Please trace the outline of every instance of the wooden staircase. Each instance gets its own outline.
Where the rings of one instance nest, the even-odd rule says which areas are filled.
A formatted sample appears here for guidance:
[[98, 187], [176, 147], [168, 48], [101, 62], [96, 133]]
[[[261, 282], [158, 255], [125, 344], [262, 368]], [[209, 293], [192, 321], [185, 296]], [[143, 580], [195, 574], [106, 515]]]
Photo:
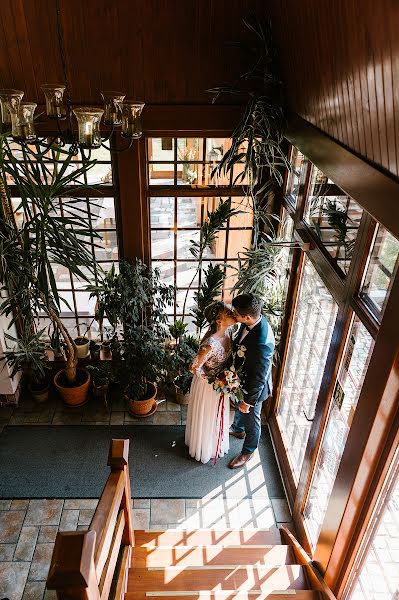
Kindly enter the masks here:
[[88, 531], [58, 532], [47, 581], [47, 589], [56, 590], [58, 600], [194, 600], [325, 600], [336, 600], [334, 596], [312, 565], [311, 560], [287, 528], [238, 530], [148, 531], [132, 531], [131, 494], [128, 464], [129, 440], [112, 440], [108, 460], [110, 472]]
[[128, 573], [125, 600], [192, 600], [196, 598], [203, 600], [256, 600], [279, 600], [288, 599], [303, 600], [330, 599], [335, 598], [309, 565], [305, 553], [299, 554], [300, 547], [287, 529], [230, 530], [222, 531], [206, 530], [184, 531], [170, 530], [162, 532], [135, 531], [135, 545], [132, 551], [131, 567]]

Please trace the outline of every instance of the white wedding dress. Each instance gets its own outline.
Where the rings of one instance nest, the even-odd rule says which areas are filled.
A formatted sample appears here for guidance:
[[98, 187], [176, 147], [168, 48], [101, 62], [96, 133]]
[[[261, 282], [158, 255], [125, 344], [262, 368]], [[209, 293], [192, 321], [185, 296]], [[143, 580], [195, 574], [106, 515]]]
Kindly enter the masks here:
[[[197, 357], [192, 364], [197, 370], [191, 385], [185, 434], [185, 442], [189, 449], [190, 456], [203, 463], [207, 463], [210, 459], [215, 457], [218, 441], [219, 431], [222, 411], [218, 413], [219, 395], [207, 381], [207, 376], [210, 371], [216, 372], [221, 371], [231, 352], [230, 344], [227, 350], [217, 338], [209, 337], [204, 344], [211, 348], [201, 365]], [[229, 449], [229, 398], [225, 396], [223, 402], [224, 407], [223, 414], [223, 426], [222, 431], [223, 435], [218, 455], [220, 457], [227, 453]]]

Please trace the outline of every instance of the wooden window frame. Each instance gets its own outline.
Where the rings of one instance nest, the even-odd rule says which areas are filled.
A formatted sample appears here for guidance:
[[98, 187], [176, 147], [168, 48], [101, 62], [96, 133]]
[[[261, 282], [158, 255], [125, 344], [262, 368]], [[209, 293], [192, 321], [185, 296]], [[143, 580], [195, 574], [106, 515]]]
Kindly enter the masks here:
[[[328, 413], [329, 403], [340, 362], [352, 313], [355, 312], [375, 341], [375, 345], [358, 403], [354, 419], [342, 458], [314, 556], [316, 562], [331, 587], [337, 591], [343, 590], [341, 583], [347, 576], [361, 531], [358, 527], [365, 526], [364, 502], [377, 475], [376, 464], [383, 459], [383, 451], [392, 421], [383, 420], [384, 400], [388, 404], [391, 417], [398, 408], [399, 395], [392, 380], [396, 354], [399, 349], [399, 325], [394, 310], [399, 301], [399, 276], [394, 279], [380, 324], [357, 294], [371, 244], [374, 222], [379, 222], [399, 240], [399, 185], [389, 177], [344, 149], [317, 129], [296, 116], [291, 116], [287, 136], [290, 143], [297, 146], [309, 160], [308, 167], [302, 177], [295, 211], [289, 199], [282, 197], [281, 204], [294, 219], [295, 227], [310, 244], [308, 255], [321, 278], [339, 304], [339, 311], [321, 386], [314, 419], [298, 487], [295, 486], [276, 418], [277, 399], [280, 393], [281, 377], [284, 367], [304, 253], [298, 249], [294, 251], [283, 329], [281, 353], [282, 360], [276, 375], [276, 390], [269, 414], [269, 422], [292, 512], [301, 544], [310, 552], [310, 546], [303, 520], [302, 513], [323, 429]], [[303, 219], [311, 163], [315, 164], [364, 209], [356, 240], [356, 245], [348, 273], [345, 280], [324, 252]], [[377, 454], [372, 465], [367, 454], [368, 435], [372, 433], [382, 418], [384, 427], [379, 436]], [[391, 381], [391, 395], [386, 398], [385, 386]], [[357, 524], [357, 530], [349, 529], [347, 523]], [[353, 486], [357, 481], [359, 493], [355, 496]], [[369, 477], [365, 486], [365, 471]]]

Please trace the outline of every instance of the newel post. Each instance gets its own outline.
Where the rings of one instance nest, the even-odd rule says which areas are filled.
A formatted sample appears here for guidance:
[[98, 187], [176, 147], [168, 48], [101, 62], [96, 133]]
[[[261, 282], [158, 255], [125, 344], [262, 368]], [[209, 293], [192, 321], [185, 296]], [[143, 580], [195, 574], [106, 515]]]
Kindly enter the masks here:
[[96, 537], [95, 531], [76, 531], [74, 532], [58, 532], [56, 539], [51, 563], [47, 580], [47, 589], [56, 590], [58, 600], [101, 600], [94, 562], [94, 552]]
[[129, 449], [129, 439], [113, 439], [111, 442], [107, 464], [111, 467], [111, 472], [118, 471], [123, 471], [124, 475], [124, 491], [121, 504], [124, 510], [125, 522], [125, 526], [122, 537], [121, 544], [130, 546], [134, 546], [134, 532], [132, 522], [131, 499], [131, 491], [129, 469], [128, 463]]

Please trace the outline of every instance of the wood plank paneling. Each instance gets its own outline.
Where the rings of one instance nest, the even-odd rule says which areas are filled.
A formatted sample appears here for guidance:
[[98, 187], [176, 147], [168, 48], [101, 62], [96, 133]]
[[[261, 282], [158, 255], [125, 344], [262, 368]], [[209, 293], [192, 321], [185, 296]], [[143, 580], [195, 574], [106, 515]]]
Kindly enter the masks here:
[[28, 100], [43, 103], [43, 97], [40, 87], [41, 83], [64, 81], [57, 31], [57, 5], [64, 38], [66, 68], [73, 99], [76, 104], [97, 103], [101, 100], [99, 93], [101, 89], [121, 89], [131, 98], [141, 98], [148, 104], [210, 104], [211, 98], [206, 88], [234, 81], [244, 68], [244, 58], [239, 49], [229, 46], [229, 42], [251, 37], [241, 20], [252, 13], [263, 14], [264, 0], [159, 0], [120, 0], [113, 2], [104, 0], [3, 0], [0, 9], [0, 29], [5, 32], [0, 38], [0, 87], [17, 87], [25, 90]]
[[399, 3], [395, 0], [336, 0], [329, 2], [325, 0], [305, 0], [299, 5], [293, 0], [271, 0], [269, 6], [272, 18], [275, 39], [280, 57], [290, 108], [295, 112], [359, 155], [397, 176], [399, 172], [398, 141], [399, 137], [399, 71]]
[[100, 89], [122, 89], [131, 98], [141, 98], [148, 104], [211, 104], [207, 88], [235, 80], [245, 67], [242, 52], [230, 45], [231, 41], [249, 39], [250, 35], [241, 20], [250, 14], [264, 15], [270, 11], [290, 108], [295, 112], [359, 155], [398, 176], [399, 102], [399, 3], [395, 0], [335, 0], [305, 0], [298, 6], [297, 0], [270, 0], [266, 6], [263, 0], [150, 0], [144, 2], [137, 0], [85, 0], [2, 0], [0, 14], [0, 87], [17, 87], [25, 90], [25, 99], [43, 103], [41, 83], [64, 81], [57, 31], [57, 6], [64, 39], [66, 68], [73, 99], [76, 104], [100, 103]]

